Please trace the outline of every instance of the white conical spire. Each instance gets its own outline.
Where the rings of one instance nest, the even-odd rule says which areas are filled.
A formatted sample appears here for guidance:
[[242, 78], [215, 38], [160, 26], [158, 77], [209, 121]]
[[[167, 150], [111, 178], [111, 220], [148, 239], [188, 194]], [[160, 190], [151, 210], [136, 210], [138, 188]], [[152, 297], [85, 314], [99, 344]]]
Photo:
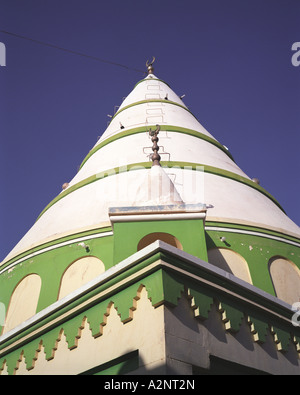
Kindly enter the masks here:
[[[183, 201], [187, 204], [201, 203], [210, 205], [207, 215], [207, 220], [261, 227], [298, 237], [300, 237], [300, 228], [287, 217], [278, 204], [263, 188], [252, 181], [235, 163], [227, 149], [214, 138], [199, 122], [179, 97], [168, 85], [153, 74], [153, 69], [147, 77], [137, 83], [131, 93], [126, 97], [101, 137], [85, 158], [78, 172], [68, 185], [44, 210], [36, 222], [5, 260], [42, 243], [81, 231], [110, 225], [108, 211], [110, 206], [124, 206], [125, 198], [127, 207], [143, 201], [154, 204], [169, 202]], [[162, 168], [151, 169], [151, 159], [152, 145], [149, 129], [160, 124], [159, 141]], [[169, 177], [173, 173], [173, 183]], [[194, 187], [201, 184], [201, 188]]]
[[163, 205], [176, 205], [184, 203], [180, 196], [173, 183], [161, 166], [152, 166], [150, 170], [147, 173], [137, 192], [136, 199], [133, 203], [134, 206], [140, 206]]

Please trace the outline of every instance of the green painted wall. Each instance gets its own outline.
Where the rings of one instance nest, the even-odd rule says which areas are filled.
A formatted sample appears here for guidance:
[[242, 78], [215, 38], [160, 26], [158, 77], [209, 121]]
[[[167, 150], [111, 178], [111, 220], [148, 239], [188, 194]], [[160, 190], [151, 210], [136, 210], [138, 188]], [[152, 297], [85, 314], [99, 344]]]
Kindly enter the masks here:
[[[240, 254], [247, 261], [253, 284], [257, 287], [275, 296], [275, 292], [269, 271], [269, 262], [272, 257], [279, 256], [288, 259], [297, 265], [300, 270], [300, 248], [290, 244], [276, 240], [272, 240], [266, 237], [257, 236], [246, 234], [242, 234], [219, 230], [221, 231], [206, 231], [206, 235], [207, 249], [218, 247], [219, 248], [228, 248]], [[221, 239], [222, 235], [226, 237], [226, 241], [222, 243]]]
[[136, 252], [138, 243], [145, 235], [156, 232], [161, 232], [168, 233], [176, 237], [181, 243], [184, 251], [201, 259], [207, 260], [207, 254], [205, 237], [203, 220], [199, 219], [194, 219], [192, 220], [181, 220], [159, 221], [149, 221], [118, 223], [114, 223], [114, 235], [115, 239], [114, 248], [114, 262], [115, 264], [121, 261]]
[[[78, 242], [73, 243], [65, 246], [59, 247], [31, 258], [27, 259], [16, 265], [11, 269], [4, 272], [0, 277], [0, 302], [4, 303], [7, 309], [9, 301], [14, 289], [23, 278], [30, 274], [38, 274], [41, 278], [42, 283], [37, 312], [43, 309], [53, 303], [57, 300], [61, 279], [64, 272], [71, 263], [80, 258], [87, 256], [94, 256], [100, 259], [104, 263], [106, 270], [113, 265], [113, 236], [107, 236], [103, 237], [85, 240], [85, 243], [90, 247], [88, 252], [83, 248], [78, 246]], [[66, 240], [62, 239], [61, 242]], [[43, 245], [45, 248], [47, 245]]]
[[[138, 222], [114, 223], [113, 235], [107, 235], [103, 237], [88, 239], [84, 241], [90, 248], [88, 252], [77, 244], [78, 242], [56, 248], [25, 260], [0, 275], [0, 302], [4, 304], [7, 310], [10, 298], [16, 286], [25, 276], [35, 273], [41, 277], [42, 283], [37, 312], [45, 308], [57, 300], [61, 279], [64, 272], [69, 265], [76, 260], [85, 256], [94, 256], [100, 259], [108, 269], [136, 252], [138, 243], [147, 234], [157, 232], [165, 232], [173, 235], [181, 242], [184, 251], [201, 259], [208, 262], [207, 249], [218, 247], [223, 248], [228, 248], [240, 254], [247, 261], [253, 285], [275, 296], [275, 292], [269, 272], [269, 262], [272, 257], [279, 256], [290, 260], [300, 268], [300, 248], [282, 241], [272, 240], [266, 237], [237, 233], [230, 231], [204, 230], [203, 220], [193, 220], [149, 221]], [[111, 231], [111, 228], [104, 228], [69, 236], [35, 248], [26, 253], [32, 253], [55, 244], [91, 234], [91, 236], [97, 233]], [[257, 228], [235, 225], [244, 230], [265, 232], [278, 237], [285, 237], [292, 241], [299, 241], [297, 239], [273, 232]], [[207, 222], [206, 226], [230, 227], [234, 228], [233, 224]], [[6, 266], [26, 255], [23, 254], [6, 263]], [[225, 243], [220, 240], [223, 235], [227, 238]]]
[[[28, 369], [32, 367], [36, 353], [42, 341], [47, 360], [51, 357], [57, 339], [59, 339], [62, 328], [70, 349], [74, 347], [79, 328], [86, 317], [93, 336], [97, 336], [104, 316], [107, 312], [107, 306], [113, 301], [120, 315], [122, 322], [126, 322], [135, 297], [141, 285], [145, 286], [153, 306], [164, 304], [168, 306], [176, 306], [181, 296], [186, 292], [191, 303], [191, 307], [195, 317], [200, 318], [202, 322], [209, 318], [210, 312], [217, 310], [220, 314], [220, 320], [230, 324], [221, 328], [234, 334], [239, 332], [243, 319], [249, 325], [255, 326], [251, 330], [256, 332], [261, 344], [266, 341], [266, 334], [271, 331], [275, 334], [274, 341], [281, 343], [283, 351], [287, 351], [290, 347], [299, 347], [300, 337], [299, 328], [291, 327], [288, 320], [283, 320], [281, 314], [285, 313], [278, 305], [274, 310], [274, 314], [265, 314], [261, 317], [261, 312], [256, 303], [242, 303], [232, 295], [239, 294], [240, 288], [231, 284], [226, 284], [226, 279], [220, 279], [208, 273], [200, 267], [189, 268], [202, 278], [206, 278], [208, 282], [199, 282], [194, 278], [189, 278], [181, 272], [176, 272], [158, 268], [153, 272], [145, 273], [143, 278], [128, 283], [125, 287], [115, 290], [114, 294], [104, 295], [102, 288], [90, 296], [92, 301], [97, 292], [102, 295], [96, 303], [92, 302], [83, 309], [79, 309], [75, 315], [65, 316], [53, 327], [46, 332], [41, 331], [37, 337], [27, 340], [26, 335], [33, 329], [37, 330], [43, 326], [44, 322], [37, 323], [35, 328], [28, 329], [23, 335], [22, 344], [0, 358], [0, 368], [6, 360], [9, 374], [12, 374], [22, 351], [24, 352], [25, 362]], [[105, 363], [83, 374], [118, 374], [130, 372], [138, 367], [138, 349], [126, 355]], [[190, 266], [178, 258], [168, 257], [167, 253], [162, 258], [172, 263], [178, 268], [185, 269]], [[81, 305], [82, 301], [80, 298], [68, 307], [58, 314], [62, 315], [76, 306]], [[233, 287], [233, 294], [227, 294], [221, 291], [222, 286]], [[56, 318], [57, 313], [53, 313], [53, 317], [46, 317], [45, 323]], [[148, 265], [146, 262], [141, 261], [136, 270]], [[8, 340], [2, 347], [9, 346], [12, 340]], [[216, 288], [211, 288], [210, 282], [218, 284]], [[251, 299], [252, 295], [250, 291], [246, 296]], [[154, 261], [160, 257], [154, 257]], [[110, 288], [109, 283], [105, 287]], [[276, 314], [278, 308], [280, 314]], [[127, 273], [126, 278], [130, 277]]]

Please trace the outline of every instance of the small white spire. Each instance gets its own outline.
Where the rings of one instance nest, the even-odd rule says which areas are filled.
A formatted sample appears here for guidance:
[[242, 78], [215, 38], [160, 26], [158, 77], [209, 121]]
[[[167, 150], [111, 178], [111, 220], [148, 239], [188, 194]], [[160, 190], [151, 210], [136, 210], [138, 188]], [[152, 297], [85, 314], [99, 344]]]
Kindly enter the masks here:
[[152, 166], [145, 178], [143, 182], [138, 189], [135, 201], [132, 205], [140, 206], [163, 205], [176, 205], [184, 203], [182, 199], [175, 186], [167, 174], [161, 166]]

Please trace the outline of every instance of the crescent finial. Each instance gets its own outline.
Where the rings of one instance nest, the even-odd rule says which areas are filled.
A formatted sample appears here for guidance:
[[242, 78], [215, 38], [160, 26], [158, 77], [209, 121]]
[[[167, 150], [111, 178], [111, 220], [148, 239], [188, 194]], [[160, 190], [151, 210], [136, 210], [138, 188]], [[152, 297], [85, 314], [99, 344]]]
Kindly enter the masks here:
[[153, 69], [153, 64], [155, 60], [155, 59], [154, 55], [153, 58], [151, 62], [149, 64], [149, 62], [147, 59], [146, 66], [148, 70], [148, 74], [149, 74], [153, 73], [154, 67]]

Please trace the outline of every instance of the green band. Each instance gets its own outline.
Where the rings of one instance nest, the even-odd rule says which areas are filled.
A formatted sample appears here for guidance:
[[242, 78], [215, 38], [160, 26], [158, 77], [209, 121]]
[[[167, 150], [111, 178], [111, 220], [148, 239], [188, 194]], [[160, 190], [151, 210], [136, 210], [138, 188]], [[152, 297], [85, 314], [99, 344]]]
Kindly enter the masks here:
[[256, 232], [262, 234], [266, 234], [266, 236], [273, 236], [291, 241], [295, 243], [299, 243], [300, 239], [286, 234], [278, 231], [268, 229], [263, 227], [247, 225], [242, 225], [244, 224], [226, 222], [212, 221], [206, 220], [205, 224], [207, 228], [211, 227], [222, 228], [227, 228], [232, 231], [235, 230], [243, 230], [249, 232]]
[[156, 78], [148, 78], [146, 79], [146, 78], [139, 81], [135, 84], [134, 88], [136, 88], [136, 86], [143, 82], [147, 82], [158, 81], [163, 83], [169, 87], [170, 89], [170, 85], [164, 81], [160, 79]]
[[[130, 129], [116, 134], [104, 140], [97, 145], [91, 150], [90, 150], [88, 154], [80, 165], [79, 169], [83, 168], [82, 167], [93, 154], [103, 147], [119, 139], [132, 135], [140, 133], [146, 133], [150, 128], [154, 129], [157, 125], [148, 125], [146, 128], [146, 126]], [[173, 132], [185, 134], [204, 140], [214, 145], [220, 149], [230, 157], [234, 161], [233, 157], [227, 149], [215, 139], [200, 132], [191, 129], [185, 128], [169, 125], [160, 125], [160, 130], [163, 131]]]
[[[229, 171], [214, 167], [196, 163], [173, 161], [166, 162], [161, 162], [163, 168], [171, 168], [173, 167], [198, 171], [201, 171], [230, 179], [244, 184], [259, 191], [270, 199], [284, 212], [282, 208], [272, 195], [259, 185], [255, 183], [251, 180]], [[148, 169], [152, 167], [152, 162], [144, 162], [132, 164], [110, 169], [91, 176], [79, 182], [63, 191], [46, 206], [37, 219], [37, 220], [55, 203], [76, 190], [89, 184], [110, 176], [134, 170]]]
[[133, 103], [126, 106], [125, 106], [117, 111], [112, 118], [113, 119], [123, 111], [131, 107], [138, 105], [150, 103], [154, 102], [168, 104], [175, 105], [180, 107], [188, 112], [194, 117], [197, 119], [193, 113], [186, 107], [183, 105], [179, 103], [168, 100], [156, 99], [146, 99], [148, 100], [144, 100]]

